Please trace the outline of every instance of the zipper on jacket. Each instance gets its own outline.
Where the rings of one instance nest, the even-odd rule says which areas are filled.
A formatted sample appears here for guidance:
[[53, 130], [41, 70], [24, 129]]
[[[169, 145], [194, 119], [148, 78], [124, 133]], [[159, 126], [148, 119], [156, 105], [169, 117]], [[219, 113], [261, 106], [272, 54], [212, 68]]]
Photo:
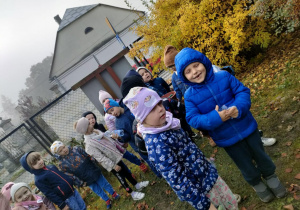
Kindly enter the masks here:
[[[208, 82], [205, 82], [205, 84], [214, 98], [219, 107], [221, 107], [221, 105], [218, 100], [210, 86], [206, 83]], [[232, 123], [233, 122], [228, 121], [233, 128], [237, 133], [241, 140], [243, 139], [240, 133]]]
[[64, 193], [59, 186], [57, 186], [57, 187], [64, 196], [66, 195]]
[[[47, 170], [57, 175], [58, 176], [68, 184], [72, 191], [73, 192], [74, 192], [73, 188], [71, 186], [68, 181], [65, 180], [65, 179], [55, 172], [45, 167], [45, 170]], [[60, 188], [59, 187], [59, 189], [60, 189]]]

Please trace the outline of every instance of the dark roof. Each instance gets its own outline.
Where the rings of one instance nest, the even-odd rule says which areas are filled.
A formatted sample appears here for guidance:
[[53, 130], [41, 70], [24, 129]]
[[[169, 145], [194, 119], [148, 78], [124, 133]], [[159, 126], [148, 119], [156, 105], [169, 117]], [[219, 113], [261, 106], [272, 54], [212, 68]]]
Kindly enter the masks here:
[[65, 27], [69, 24], [71, 23], [89, 11], [94, 8], [98, 6], [98, 4], [94, 4], [94, 5], [83, 6], [81, 7], [76, 7], [67, 9], [59, 26], [58, 31], [62, 30]]

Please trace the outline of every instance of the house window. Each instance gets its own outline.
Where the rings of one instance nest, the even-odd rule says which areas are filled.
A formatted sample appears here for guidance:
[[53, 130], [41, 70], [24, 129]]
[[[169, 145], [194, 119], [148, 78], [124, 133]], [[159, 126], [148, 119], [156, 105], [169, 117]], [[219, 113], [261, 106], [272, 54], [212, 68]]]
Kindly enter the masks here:
[[85, 30], [85, 34], [87, 34], [93, 30], [93, 28], [91, 27], [87, 27]]

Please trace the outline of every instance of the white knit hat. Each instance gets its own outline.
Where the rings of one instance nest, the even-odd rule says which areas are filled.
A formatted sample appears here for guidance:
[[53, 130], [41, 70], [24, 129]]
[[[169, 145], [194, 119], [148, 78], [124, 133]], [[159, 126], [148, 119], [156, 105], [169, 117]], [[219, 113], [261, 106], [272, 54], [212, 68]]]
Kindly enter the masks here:
[[15, 197], [14, 197], [16, 192], [22, 187], [27, 187], [31, 192], [31, 188], [27, 185], [29, 184], [22, 182], [18, 183], [17, 183], [12, 186], [10, 192], [12, 201], [15, 202]]
[[112, 99], [113, 98], [108, 92], [101, 90], [99, 92], [99, 100], [102, 105], [103, 105], [103, 100], [106, 99]]
[[51, 152], [54, 154], [56, 154], [57, 153], [59, 148], [62, 146], [64, 146], [63, 142], [59, 141], [55, 141], [55, 143], [54, 141], [50, 148]]
[[89, 125], [89, 120], [87, 118], [84, 117], [80, 118], [77, 122], [77, 124], [75, 130], [79, 133], [83, 135], [86, 133]]

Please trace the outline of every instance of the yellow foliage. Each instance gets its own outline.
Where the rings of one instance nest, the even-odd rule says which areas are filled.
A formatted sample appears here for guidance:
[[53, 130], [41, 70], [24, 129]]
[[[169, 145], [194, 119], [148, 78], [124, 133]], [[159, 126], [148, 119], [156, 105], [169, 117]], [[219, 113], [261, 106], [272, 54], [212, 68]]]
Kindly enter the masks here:
[[[251, 6], [246, 4], [250, 1], [242, 0], [229, 0], [225, 1], [221, 0], [157, 0], [150, 8], [150, 15], [142, 20], [142, 23], [133, 29], [137, 35], [145, 37], [142, 40], [135, 44], [133, 49], [130, 52], [130, 56], [139, 56], [139, 50], [146, 54], [150, 53], [153, 60], [163, 57], [163, 50], [166, 45], [173, 45], [179, 50], [185, 47], [191, 47], [204, 53], [214, 64], [222, 66], [225, 65], [234, 65], [237, 70], [247, 64], [246, 55], [248, 50], [250, 52], [253, 46], [267, 47], [271, 41], [271, 37], [267, 30], [269, 28], [262, 18], [250, 16]], [[163, 62], [154, 67], [154, 70], [165, 68]]]

